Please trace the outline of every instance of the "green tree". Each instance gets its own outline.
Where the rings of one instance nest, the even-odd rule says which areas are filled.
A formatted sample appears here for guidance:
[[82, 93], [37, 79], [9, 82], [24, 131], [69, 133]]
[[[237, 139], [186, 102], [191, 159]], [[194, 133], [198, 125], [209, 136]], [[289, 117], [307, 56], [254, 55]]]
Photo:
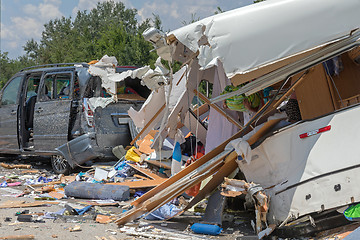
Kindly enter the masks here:
[[[28, 57], [37, 63], [42, 64], [65, 62], [88, 62], [92, 60], [99, 59], [105, 54], [115, 56], [121, 65], [135, 65], [140, 66], [154, 63], [156, 59], [156, 53], [149, 53], [152, 48], [151, 44], [145, 41], [142, 36], [142, 32], [150, 26], [150, 18], [139, 24], [136, 17], [137, 13], [137, 9], [126, 9], [122, 2], [107, 1], [105, 2], [99, 2], [95, 8], [89, 11], [78, 11], [74, 19], [63, 17], [58, 19], [54, 19], [45, 24], [40, 42], [38, 43], [32, 39], [25, 44], [24, 49]], [[161, 21], [159, 16], [154, 15], [154, 24], [161, 29]]]
[[153, 27], [156, 27], [154, 28], [161, 30], [159, 31], [163, 31], [162, 24], [162, 22], [159, 15], [158, 14], [154, 14], [153, 12]]
[[0, 52], [0, 89], [4, 86], [9, 79], [17, 72], [23, 68], [33, 65], [34, 65], [34, 61], [26, 56], [23, 56], [13, 60], [8, 57], [8, 52]]

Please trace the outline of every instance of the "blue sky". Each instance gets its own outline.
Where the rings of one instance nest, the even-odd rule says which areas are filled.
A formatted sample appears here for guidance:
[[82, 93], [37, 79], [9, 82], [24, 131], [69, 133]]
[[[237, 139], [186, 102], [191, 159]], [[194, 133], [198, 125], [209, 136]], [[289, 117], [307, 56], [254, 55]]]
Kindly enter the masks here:
[[[95, 7], [98, 2], [107, 0], [0, 0], [1, 4], [1, 38], [0, 47], [2, 52], [9, 52], [9, 58], [15, 58], [24, 54], [23, 47], [26, 41], [32, 38], [38, 41], [40, 39], [44, 24], [53, 19], [63, 16], [67, 17], [72, 16], [79, 10], [89, 10]], [[163, 23], [164, 30], [173, 30], [182, 26], [182, 21], [189, 21], [194, 12], [196, 17], [204, 18], [214, 14], [218, 6], [225, 11], [237, 8], [253, 3], [253, 0], [182, 0], [178, 1], [170, 0], [121, 0], [127, 8], [136, 8], [138, 11], [138, 19], [140, 22], [144, 19], [152, 17], [152, 13], [159, 15]]]

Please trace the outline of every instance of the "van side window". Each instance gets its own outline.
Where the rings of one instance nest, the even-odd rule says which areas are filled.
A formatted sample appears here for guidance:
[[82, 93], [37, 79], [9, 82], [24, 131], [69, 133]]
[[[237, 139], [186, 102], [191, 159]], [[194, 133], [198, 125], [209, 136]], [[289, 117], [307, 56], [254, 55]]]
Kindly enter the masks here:
[[54, 79], [55, 76], [53, 75], [47, 75], [44, 80], [44, 84], [41, 90], [40, 95], [40, 101], [47, 101], [53, 99]]
[[56, 75], [56, 93], [55, 97], [58, 99], [69, 99], [71, 96], [72, 91], [71, 88], [71, 74], [60, 74]]
[[11, 80], [11, 81], [4, 89], [1, 101], [1, 105], [5, 105], [16, 104], [18, 103], [18, 99], [17, 99], [19, 88], [21, 81], [22, 77], [20, 76]]
[[72, 75], [67, 73], [63, 73], [59, 74], [45, 75], [44, 84], [41, 91], [41, 95], [40, 99], [41, 101], [45, 101], [59, 99], [67, 99], [71, 98], [72, 94], [71, 79]]
[[37, 74], [35, 74], [33, 75], [28, 76], [27, 81], [26, 101], [32, 97], [37, 96], [38, 88], [40, 81], [41, 75]]

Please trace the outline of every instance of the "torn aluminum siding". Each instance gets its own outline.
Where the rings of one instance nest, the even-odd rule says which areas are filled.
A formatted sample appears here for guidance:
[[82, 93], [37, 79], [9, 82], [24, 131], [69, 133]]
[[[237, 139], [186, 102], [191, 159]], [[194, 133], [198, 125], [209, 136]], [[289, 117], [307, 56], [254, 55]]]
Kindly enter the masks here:
[[[199, 50], [199, 63], [202, 68], [210, 68], [218, 58], [223, 64], [227, 77], [232, 78], [238, 74], [244, 74], [273, 63], [335, 40], [347, 35], [352, 31], [360, 26], [360, 19], [357, 14], [360, 7], [360, 0], [339, 1], [335, 0], [270, 0], [212, 16], [168, 33], [170, 42], [173, 35], [181, 43], [176, 48], [183, 48], [182, 43], [195, 54]], [[181, 53], [181, 49], [174, 49], [175, 52]]]

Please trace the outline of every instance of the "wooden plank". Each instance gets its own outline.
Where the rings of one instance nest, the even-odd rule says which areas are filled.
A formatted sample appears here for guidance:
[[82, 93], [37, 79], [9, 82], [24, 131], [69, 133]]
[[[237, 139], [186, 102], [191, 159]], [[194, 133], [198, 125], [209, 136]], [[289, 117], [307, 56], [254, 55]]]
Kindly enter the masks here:
[[335, 110], [331, 94], [326, 76], [325, 70], [322, 64], [319, 64], [312, 69], [309, 73], [304, 76], [304, 80], [302, 82], [295, 90], [296, 95], [300, 110], [301, 114], [303, 120], [310, 119], [329, 113]]
[[250, 145], [254, 144], [254, 143], [267, 133], [270, 129], [282, 120], [285, 119], [285, 118], [281, 119], [275, 119], [267, 121], [255, 134], [250, 137], [247, 141], [249, 144]]
[[34, 170], [22, 170], [21, 173], [23, 174], [33, 173], [37, 173], [41, 172], [37, 169], [32, 169]]
[[129, 166], [130, 166], [136, 170], [149, 177], [154, 180], [160, 179], [164, 179], [164, 178], [157, 175], [151, 172], [150, 170], [139, 167], [137, 165], [133, 164], [129, 164]]
[[347, 52], [341, 55], [342, 63], [344, 67], [342, 71], [337, 75], [332, 76], [332, 80], [329, 81], [330, 89], [333, 89], [333, 96], [335, 101], [338, 108], [342, 108], [343, 107], [337, 103], [340, 99], [346, 99], [356, 95], [360, 93], [360, 86], [359, 82], [360, 76], [360, 67], [351, 60]]
[[21, 169], [30, 169], [31, 167], [31, 165], [23, 164], [14, 164], [12, 165], [1, 162], [0, 165], [5, 168], [10, 169], [18, 168]]
[[82, 201], [77, 203], [85, 205], [100, 206], [118, 206], [119, 204], [118, 202], [106, 203], [98, 203], [94, 201]]
[[105, 224], [112, 222], [114, 219], [114, 217], [100, 214], [99, 213], [96, 217], [95, 221], [100, 223]]
[[134, 100], [145, 101], [146, 99], [137, 94], [117, 94], [117, 99], [120, 100]]
[[219, 170], [205, 186], [190, 202], [185, 208], [182, 212], [183, 212], [189, 209], [195, 205], [210, 194], [213, 191], [224, 181], [224, 177], [226, 177], [230, 175], [238, 166], [235, 160], [237, 159], [237, 154], [234, 150], [230, 155], [226, 157], [225, 163]]
[[135, 181], [123, 182], [111, 183], [107, 183], [105, 184], [111, 185], [115, 185], [130, 186], [128, 187], [132, 189], [143, 188], [153, 187], [157, 186], [166, 180], [166, 178], [162, 178], [164, 179], [148, 180], [143, 180]]
[[24, 203], [6, 204], [4, 204], [0, 205], [0, 209], [7, 208], [19, 208], [32, 207], [36, 207], [50, 204], [53, 205], [59, 204], [59, 202], [47, 201], [36, 201], [38, 202]]
[[155, 114], [150, 120], [144, 127], [132, 141], [130, 144], [131, 145], [133, 145], [136, 141], [147, 129], [150, 125], [163, 110], [165, 108], [166, 104], [164, 104]]
[[181, 81], [187, 72], [188, 71], [184, 71], [184, 72], [181, 76], [177, 83], [176, 84], [177, 87]]
[[161, 161], [155, 160], [143, 160], [146, 162], [158, 167], [163, 168], [169, 170], [171, 170], [171, 166], [166, 165], [166, 164], [159, 162]]
[[11, 236], [0, 237], [0, 239], [9, 240], [17, 240], [15, 239], [22, 240], [26, 240], [35, 239], [35, 236], [33, 235], [9, 235]]
[[206, 103], [197, 108], [192, 111], [197, 115], [200, 116], [209, 111], [210, 110], [210, 106]]
[[151, 179], [144, 176], [138, 174], [134, 174], [133, 177], [134, 177], [145, 180], [151, 180]]
[[62, 199], [65, 195], [62, 193], [55, 191], [50, 192], [48, 193], [49, 195], [50, 196], [57, 199]]
[[48, 186], [60, 184], [63, 182], [61, 181], [53, 181], [46, 183], [42, 183], [29, 185], [29, 186], [34, 187], [39, 187]]
[[241, 123], [239, 123], [230, 116], [227, 115], [226, 112], [217, 105], [216, 104], [212, 104], [211, 102], [206, 96], [195, 89], [194, 88], [194, 93], [198, 96], [206, 103], [212, 107], [228, 120], [228, 121], [232, 123], [240, 129], [241, 129], [244, 127], [239, 124]]

